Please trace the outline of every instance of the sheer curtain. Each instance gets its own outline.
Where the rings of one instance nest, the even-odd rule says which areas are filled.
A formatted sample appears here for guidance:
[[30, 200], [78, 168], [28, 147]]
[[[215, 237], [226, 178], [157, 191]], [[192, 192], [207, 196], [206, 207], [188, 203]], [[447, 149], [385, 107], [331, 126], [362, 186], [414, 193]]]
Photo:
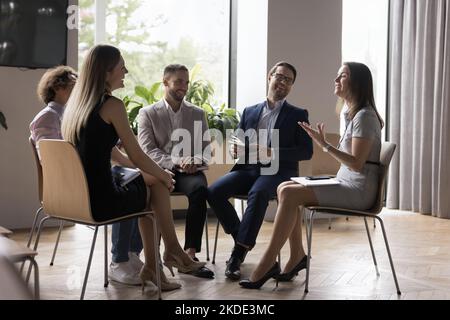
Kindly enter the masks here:
[[387, 202], [387, 207], [404, 210], [410, 210], [443, 218], [450, 218], [450, 0], [391, 0], [390, 4], [389, 97], [389, 140], [396, 143], [398, 148], [390, 168]]

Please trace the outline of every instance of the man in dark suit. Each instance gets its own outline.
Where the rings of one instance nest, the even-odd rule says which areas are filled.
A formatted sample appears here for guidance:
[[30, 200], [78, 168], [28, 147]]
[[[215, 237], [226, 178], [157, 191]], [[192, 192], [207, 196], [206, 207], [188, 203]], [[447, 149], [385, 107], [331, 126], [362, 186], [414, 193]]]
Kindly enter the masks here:
[[[254, 106], [248, 107], [244, 110], [239, 126], [252, 141], [244, 143], [244, 147], [232, 146], [231, 151], [234, 157], [239, 157], [239, 161], [230, 172], [218, 180], [208, 188], [208, 202], [216, 214], [226, 233], [232, 235], [235, 244], [226, 268], [225, 275], [232, 280], [238, 280], [240, 276], [240, 266], [249, 250], [254, 247], [270, 199], [275, 196], [278, 185], [294, 176], [298, 176], [298, 161], [311, 159], [312, 155], [312, 142], [310, 138], [297, 122], [308, 122], [308, 115], [307, 111], [289, 104], [286, 99], [296, 78], [297, 73], [295, 68], [287, 62], [279, 62], [268, 72], [268, 92], [266, 101]], [[245, 195], [248, 194], [247, 206], [241, 222], [236, 211], [227, 199], [234, 195]], [[246, 158], [256, 152], [260, 155], [265, 154], [265, 159], [259, 157], [256, 162]], [[278, 169], [273, 172], [269, 167]], [[260, 138], [265, 136], [264, 132], [268, 133], [266, 138]], [[256, 136], [260, 137], [259, 141], [255, 140]]]

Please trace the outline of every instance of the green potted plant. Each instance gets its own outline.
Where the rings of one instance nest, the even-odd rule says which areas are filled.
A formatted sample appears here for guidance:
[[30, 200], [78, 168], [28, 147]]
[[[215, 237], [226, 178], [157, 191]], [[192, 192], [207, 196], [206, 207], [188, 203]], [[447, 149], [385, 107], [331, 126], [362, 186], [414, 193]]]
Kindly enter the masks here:
[[137, 135], [137, 116], [141, 108], [145, 105], [150, 105], [160, 100], [162, 96], [161, 82], [156, 82], [147, 89], [143, 86], [135, 86], [135, 96], [131, 97], [126, 95], [123, 100], [127, 110], [128, 119], [131, 127], [135, 135]]

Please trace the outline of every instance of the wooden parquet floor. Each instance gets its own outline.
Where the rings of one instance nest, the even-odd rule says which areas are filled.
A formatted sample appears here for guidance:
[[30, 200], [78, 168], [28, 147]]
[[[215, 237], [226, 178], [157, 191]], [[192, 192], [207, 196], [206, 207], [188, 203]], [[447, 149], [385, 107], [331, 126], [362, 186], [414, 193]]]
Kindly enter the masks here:
[[[216, 263], [212, 266], [211, 261], [206, 265], [217, 274], [215, 279], [211, 280], [175, 273], [175, 279], [184, 285], [180, 290], [163, 293], [163, 299], [186, 300], [210, 300], [214, 299], [227, 300], [244, 300], [248, 299], [265, 300], [296, 300], [300, 299], [325, 300], [334, 299], [345, 300], [450, 299], [450, 221], [408, 212], [386, 210], [382, 213], [402, 295], [397, 296], [383, 240], [380, 225], [373, 229], [371, 220], [369, 224], [381, 275], [376, 277], [363, 220], [358, 218], [352, 218], [348, 221], [344, 218], [333, 219], [332, 229], [328, 231], [328, 221], [324, 219], [318, 220], [314, 225], [309, 294], [304, 294], [305, 271], [301, 271], [294, 281], [287, 283], [280, 283], [276, 290], [274, 280], [270, 280], [259, 290], [251, 290], [241, 289], [237, 283], [229, 281], [224, 276], [225, 264], [232, 247], [232, 239], [220, 230]], [[85, 226], [76, 226], [64, 228], [54, 266], [49, 266], [52, 251], [57, 232], [56, 228], [46, 229], [41, 238], [37, 259], [40, 269], [41, 299], [78, 299], [86, 265], [93, 231]], [[111, 282], [108, 288], [103, 288], [103, 231], [99, 233], [85, 299], [117, 300], [122, 299], [155, 299], [156, 295], [149, 289], [142, 293], [139, 287], [127, 286]], [[243, 276], [247, 277], [256, 264], [271, 235], [272, 223], [264, 222], [255, 248], [248, 255], [242, 267]], [[213, 217], [209, 219], [210, 252], [212, 257], [213, 242], [216, 221]], [[184, 220], [176, 220], [176, 227], [180, 242], [184, 242]], [[11, 238], [25, 244], [27, 236], [27, 232], [15, 232]], [[282, 262], [287, 260], [288, 245], [282, 250]], [[198, 257], [202, 260], [206, 260], [204, 247]], [[169, 278], [169, 272], [165, 268], [165, 273]]]

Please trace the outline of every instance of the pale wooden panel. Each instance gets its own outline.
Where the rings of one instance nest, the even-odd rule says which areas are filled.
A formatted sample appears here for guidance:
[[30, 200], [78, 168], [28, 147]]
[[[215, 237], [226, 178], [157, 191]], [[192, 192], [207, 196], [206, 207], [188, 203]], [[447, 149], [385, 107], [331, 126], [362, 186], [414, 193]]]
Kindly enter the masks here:
[[43, 174], [43, 202], [44, 210], [47, 214], [71, 219], [79, 221], [92, 222], [94, 221], [91, 215], [88, 188], [83, 168], [78, 154], [76, 150], [70, 143], [60, 140], [50, 140], [42, 139], [39, 144]]
[[8, 236], [13, 233], [12, 232], [12, 231], [1, 226], [0, 227], [0, 235], [4, 236]]

